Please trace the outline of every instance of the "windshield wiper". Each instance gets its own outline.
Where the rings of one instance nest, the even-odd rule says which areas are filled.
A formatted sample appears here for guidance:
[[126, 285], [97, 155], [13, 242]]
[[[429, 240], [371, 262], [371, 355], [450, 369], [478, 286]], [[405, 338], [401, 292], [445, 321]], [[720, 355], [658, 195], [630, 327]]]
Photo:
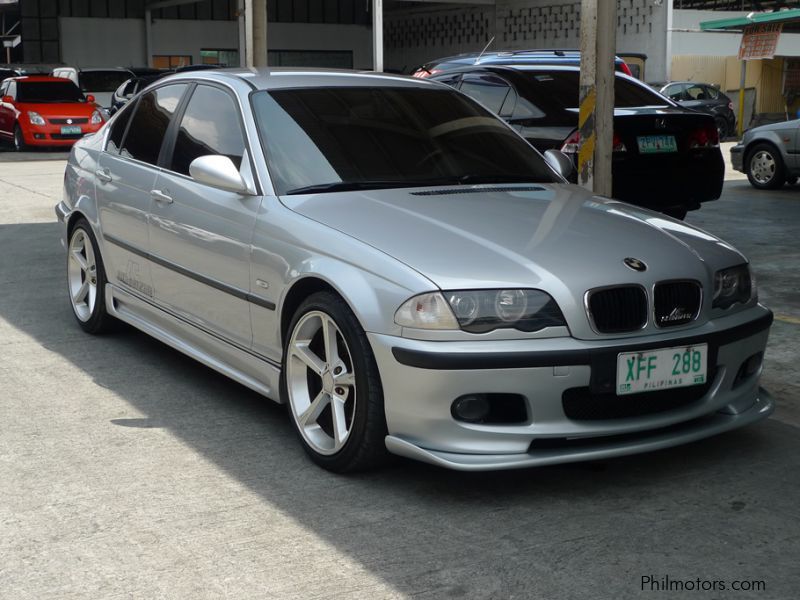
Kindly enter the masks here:
[[426, 186], [444, 185], [454, 183], [452, 178], [438, 180], [382, 180], [360, 181], [346, 181], [317, 184], [288, 190], [284, 195], [294, 195], [316, 193], [359, 190], [394, 188], [408, 188]]
[[542, 179], [529, 175], [495, 174], [469, 174], [458, 177], [457, 182], [462, 185], [489, 183], [495, 183], [499, 184], [506, 183], [553, 183], [553, 180], [542, 181]]

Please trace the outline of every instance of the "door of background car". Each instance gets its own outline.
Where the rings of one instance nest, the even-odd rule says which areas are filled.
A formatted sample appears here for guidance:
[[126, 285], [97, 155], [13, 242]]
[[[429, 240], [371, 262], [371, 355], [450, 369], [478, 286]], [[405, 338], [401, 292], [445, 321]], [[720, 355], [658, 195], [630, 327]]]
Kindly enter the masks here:
[[0, 85], [0, 136], [11, 139], [13, 136], [14, 125], [16, 118], [16, 112], [14, 106], [10, 103], [2, 102], [2, 98], [10, 94], [9, 90], [12, 82], [8, 81], [3, 81]]
[[157, 180], [150, 220], [150, 242], [153, 259], [153, 278], [156, 300], [162, 306], [230, 341], [248, 348], [252, 345], [250, 310], [250, 247], [260, 202], [259, 197], [224, 190], [201, 183], [191, 178], [188, 165], [196, 158], [209, 155], [223, 155], [229, 157], [248, 179], [250, 173], [240, 112], [232, 94], [222, 88], [207, 84], [197, 84], [176, 121], [170, 137], [173, 148], [167, 150], [162, 171]]
[[188, 84], [183, 83], [162, 86], [142, 96], [136, 104], [125, 107], [110, 125], [110, 131], [105, 152], [101, 153], [95, 175], [98, 210], [104, 241], [104, 258], [109, 279], [120, 283], [129, 290], [149, 298], [154, 296], [149, 257], [150, 248], [148, 226], [148, 216], [152, 202], [152, 196], [158, 172], [157, 166], [171, 118], [177, 110]]

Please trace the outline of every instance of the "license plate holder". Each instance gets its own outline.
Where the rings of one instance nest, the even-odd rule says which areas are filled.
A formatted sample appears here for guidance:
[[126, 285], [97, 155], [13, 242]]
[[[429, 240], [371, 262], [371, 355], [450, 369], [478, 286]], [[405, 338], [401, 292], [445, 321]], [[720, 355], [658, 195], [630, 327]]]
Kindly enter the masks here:
[[61, 126], [61, 135], [74, 135], [83, 133], [80, 126], [74, 125], [69, 126]]
[[641, 154], [668, 153], [674, 153], [678, 151], [676, 141], [674, 135], [650, 135], [646, 136], [637, 136], [637, 142], [640, 155]]
[[708, 344], [671, 347], [638, 352], [618, 353], [617, 360], [616, 394], [623, 395], [662, 390], [706, 384], [708, 372]]

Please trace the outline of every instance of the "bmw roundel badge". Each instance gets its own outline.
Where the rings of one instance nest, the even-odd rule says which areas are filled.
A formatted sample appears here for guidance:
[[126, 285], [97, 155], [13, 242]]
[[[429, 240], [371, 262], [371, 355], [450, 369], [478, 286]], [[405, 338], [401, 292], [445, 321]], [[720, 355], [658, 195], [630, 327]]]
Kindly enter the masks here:
[[626, 257], [623, 261], [626, 266], [631, 269], [635, 271], [642, 272], [647, 269], [647, 265], [642, 261], [638, 259], [630, 257]]

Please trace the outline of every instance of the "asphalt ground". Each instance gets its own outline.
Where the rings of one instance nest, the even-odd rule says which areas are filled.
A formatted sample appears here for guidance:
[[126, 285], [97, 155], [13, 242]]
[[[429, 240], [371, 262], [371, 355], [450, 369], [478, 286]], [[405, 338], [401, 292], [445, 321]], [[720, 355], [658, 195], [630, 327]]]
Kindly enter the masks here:
[[[797, 599], [800, 588], [800, 380], [796, 369], [799, 353], [800, 188], [758, 193], [733, 173], [721, 199], [689, 215], [688, 221], [723, 236], [751, 257], [763, 300], [776, 312], [762, 382], [778, 399], [776, 415], [760, 424], [679, 448], [615, 460], [509, 472], [463, 474], [402, 460], [381, 471], [344, 477], [322, 471], [305, 458], [283, 409], [131, 328], [98, 338], [86, 335], [76, 325], [66, 298], [65, 261], [52, 208], [60, 194], [64, 160], [17, 161], [28, 156], [0, 154], [0, 599], [135, 598], [541, 598]], [[698, 591], [657, 591], [666, 578]], [[758, 591], [731, 591], [734, 581], [747, 582]]]

